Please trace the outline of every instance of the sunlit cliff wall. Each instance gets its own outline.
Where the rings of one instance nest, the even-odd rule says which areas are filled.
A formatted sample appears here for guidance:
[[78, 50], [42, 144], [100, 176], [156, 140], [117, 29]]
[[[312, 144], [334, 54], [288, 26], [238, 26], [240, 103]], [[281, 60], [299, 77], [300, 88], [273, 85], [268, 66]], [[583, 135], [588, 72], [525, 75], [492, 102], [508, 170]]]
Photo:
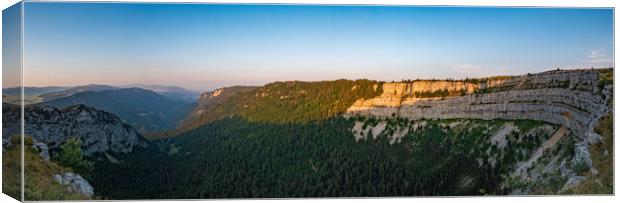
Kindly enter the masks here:
[[[347, 115], [356, 115], [382, 117], [399, 117], [413, 120], [428, 119], [450, 119], [454, 118], [493, 119], [520, 119], [537, 120], [565, 126], [578, 135], [583, 135], [590, 127], [590, 123], [612, 109], [607, 105], [612, 95], [611, 85], [600, 86], [599, 80], [600, 70], [556, 70], [536, 74], [455, 81], [439, 81], [435, 80], [388, 83], [383, 84], [383, 94], [375, 98], [365, 100], [361, 99], [355, 102], [347, 111]], [[438, 94], [428, 94], [420, 96], [422, 92], [432, 93], [443, 91]]]

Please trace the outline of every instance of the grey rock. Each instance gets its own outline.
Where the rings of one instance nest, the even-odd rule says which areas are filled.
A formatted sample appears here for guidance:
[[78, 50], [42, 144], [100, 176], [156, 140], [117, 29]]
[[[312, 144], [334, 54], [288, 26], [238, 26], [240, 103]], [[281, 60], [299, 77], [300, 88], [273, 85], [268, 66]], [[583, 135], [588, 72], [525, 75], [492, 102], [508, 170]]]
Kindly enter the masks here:
[[[428, 87], [423, 87], [414, 83], [384, 83], [384, 92], [381, 96], [370, 99], [360, 99], [347, 110], [347, 115], [357, 115], [379, 117], [390, 117], [394, 115], [412, 120], [469, 118], [489, 120], [496, 119], [523, 119], [543, 121], [564, 126], [580, 137], [585, 136], [590, 124], [600, 116], [608, 112], [607, 107], [610, 95], [611, 91], [598, 92], [598, 72], [594, 70], [570, 70], [566, 71], [554, 71], [511, 77], [510, 79], [489, 81], [477, 85], [476, 88], [482, 89], [499, 87], [488, 93], [472, 93], [460, 96], [429, 98], [416, 98], [414, 92], [433, 90], [440, 88], [457, 89], [460, 84], [454, 84], [441, 81], [437, 82], [426, 82]], [[496, 90], [500, 87], [505, 87], [505, 90]], [[433, 84], [440, 83], [442, 87]]]
[[560, 190], [558, 193], [561, 193], [572, 188], [573, 188], [578, 185], [586, 179], [585, 177], [581, 176], [576, 176], [569, 178], [569, 179], [565, 184]]
[[63, 175], [55, 174], [54, 173], [53, 177], [57, 182], [68, 187], [71, 191], [77, 192], [87, 197], [92, 197], [94, 194], [94, 189], [87, 180], [83, 179], [79, 174], [68, 172]]
[[46, 144], [42, 142], [35, 141], [32, 147], [39, 151], [39, 156], [45, 160], [46, 161], [50, 161], [49, 149], [48, 148], [47, 144]]
[[[111, 151], [125, 153], [132, 151], [135, 146], [147, 146], [146, 140], [132, 127], [113, 114], [82, 105], [76, 105], [61, 109], [45, 106], [26, 106], [24, 109], [25, 113], [24, 118], [24, 128], [25, 134], [30, 136], [35, 140], [43, 143], [47, 145], [50, 150], [58, 147], [68, 140], [75, 137], [80, 138], [82, 145], [82, 152], [88, 156], [98, 152]], [[20, 110], [19, 106], [3, 103], [3, 141], [9, 140], [11, 136], [20, 134]]]
[[53, 177], [54, 180], [61, 184], [63, 183], [63, 178], [62, 176], [58, 174], [54, 174]]

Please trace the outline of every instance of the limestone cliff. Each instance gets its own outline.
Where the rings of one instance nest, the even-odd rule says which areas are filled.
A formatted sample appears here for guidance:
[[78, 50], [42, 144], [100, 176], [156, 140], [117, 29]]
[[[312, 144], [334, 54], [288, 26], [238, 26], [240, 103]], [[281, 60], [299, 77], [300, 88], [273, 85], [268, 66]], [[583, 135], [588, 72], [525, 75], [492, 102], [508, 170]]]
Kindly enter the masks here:
[[[528, 194], [532, 193], [557, 194], [567, 191], [599, 173], [597, 167], [604, 171], [611, 166], [594, 164], [589, 146], [603, 142], [602, 136], [593, 131], [604, 116], [613, 114], [613, 69], [590, 69], [588, 70], [559, 70], [519, 76], [511, 76], [453, 81], [443, 81], [433, 80], [384, 83], [382, 95], [374, 98], [357, 100], [347, 111], [346, 116], [359, 116], [352, 128], [356, 140], [365, 139], [369, 136], [387, 136], [391, 144], [397, 143], [433, 120], [441, 120], [448, 124], [447, 131], [458, 131], [458, 126], [473, 119], [491, 120], [502, 119], [509, 120], [500, 128], [483, 127], [485, 133], [488, 129], [496, 132], [487, 141], [481, 140], [479, 144], [491, 144], [497, 146], [476, 158], [482, 168], [486, 163], [495, 168], [497, 160], [513, 160], [513, 162], [504, 162], [502, 167], [510, 171], [503, 179], [503, 187], [511, 189], [510, 194]], [[524, 120], [543, 121], [539, 127], [531, 128], [542, 130], [538, 133], [521, 131], [511, 123]], [[530, 146], [536, 148], [519, 149], [519, 145], [523, 145], [525, 140], [520, 137], [542, 140]], [[515, 150], [522, 154], [511, 158], [502, 157], [503, 152], [489, 152], [500, 149], [510, 151]], [[541, 190], [540, 185], [548, 186], [554, 181], [561, 184]], [[406, 123], [403, 125], [385, 126], [389, 123]], [[507, 142], [506, 136], [512, 137], [513, 141]]]
[[[24, 109], [24, 134], [30, 136], [37, 142], [45, 143], [51, 149], [58, 147], [70, 138], [77, 137], [81, 140], [83, 153], [87, 155], [92, 155], [93, 153], [109, 151], [125, 153], [129, 152], [137, 146], [145, 146], [146, 142], [136, 130], [132, 127], [113, 114], [81, 105], [75, 105], [63, 109], [59, 109], [51, 107], [27, 106]], [[11, 136], [20, 134], [21, 123], [19, 106], [3, 103], [3, 145], [6, 145]]]
[[612, 85], [600, 86], [599, 70], [563, 70], [551, 71], [535, 74], [455, 81], [422, 81], [387, 83], [383, 84], [383, 93], [378, 97], [366, 100], [362, 99], [355, 102], [347, 111], [347, 115], [357, 115], [381, 117], [399, 117], [414, 120], [429, 119], [471, 118], [488, 120], [493, 119], [522, 119], [543, 121], [564, 126], [580, 136], [584, 135], [593, 122], [604, 114], [610, 111], [609, 102], [612, 95]]

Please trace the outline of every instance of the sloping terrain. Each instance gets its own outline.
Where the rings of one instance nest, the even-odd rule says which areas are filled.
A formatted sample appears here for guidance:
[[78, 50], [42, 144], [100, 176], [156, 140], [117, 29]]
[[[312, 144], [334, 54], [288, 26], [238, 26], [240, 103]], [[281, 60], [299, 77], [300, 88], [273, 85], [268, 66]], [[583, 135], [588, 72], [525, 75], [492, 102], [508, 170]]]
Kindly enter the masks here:
[[[379, 196], [444, 195], [564, 194], [576, 190], [581, 183], [588, 184], [600, 166], [587, 152], [589, 143], [603, 143], [587, 127], [611, 111], [612, 88], [608, 70], [555, 71], [521, 76], [444, 82], [440, 81], [418, 81], [418, 85], [411, 86], [369, 81], [279, 82], [256, 88], [222, 89], [203, 94], [199, 105], [185, 121], [180, 135], [159, 139], [157, 146], [128, 155], [116, 156], [121, 164], [111, 164], [106, 161], [97, 162], [94, 183], [108, 198], [197, 198]], [[469, 102], [442, 104], [461, 96], [505, 105], [533, 102], [529, 108], [510, 114], [491, 106], [476, 108], [458, 107]], [[406, 111], [408, 97], [423, 99], [433, 113]], [[127, 170], [144, 172], [138, 177], [157, 176], [149, 179], [137, 178], [129, 182], [118, 181], [114, 174]], [[554, 108], [570, 110], [570, 114], [552, 110], [550, 116], [529, 113]], [[159, 185], [155, 188], [141, 188], [133, 193], [125, 192], [140, 185]], [[554, 91], [563, 92], [565, 99], [556, 99]], [[519, 95], [523, 91], [533, 91], [520, 97], [507, 96], [511, 94]], [[579, 94], [576, 100], [567, 99], [572, 94]], [[422, 87], [429, 91], [411, 91]], [[556, 111], [562, 120], [554, 120]], [[467, 115], [477, 109], [478, 114]], [[603, 135], [612, 133], [607, 128]], [[480, 118], [476, 115], [494, 115]]]
[[[47, 86], [49, 87], [24, 87], [24, 104], [32, 104], [42, 102], [40, 95], [53, 92], [64, 91], [70, 87]], [[11, 88], [2, 88], [3, 102], [14, 104], [21, 104], [21, 93], [22, 87], [13, 87]]]
[[[25, 200], [85, 200], [99, 198], [94, 196], [95, 191], [87, 180], [93, 169], [93, 160], [109, 153], [127, 154], [137, 149], [148, 147], [148, 142], [131, 127], [112, 114], [82, 105], [76, 105], [61, 109], [50, 107], [26, 106], [24, 110], [24, 130], [25, 138], [24, 142], [25, 194]], [[3, 191], [17, 199], [21, 199], [21, 138], [20, 134], [21, 124], [20, 106], [3, 103], [3, 137]]]
[[[121, 152], [125, 153], [130, 152], [134, 147], [146, 145], [146, 142], [136, 130], [113, 114], [82, 105], [75, 105], [62, 109], [58, 109], [51, 107], [28, 106], [24, 108], [24, 134], [31, 136], [34, 141], [43, 143], [51, 148], [57, 148], [71, 138], [79, 138], [84, 145], [82, 149], [83, 153], [88, 155], [99, 152], [109, 151]], [[21, 110], [19, 106], [3, 103], [2, 137], [3, 141], [3, 146], [7, 145], [10, 138], [20, 134], [21, 128]]]
[[[31, 142], [26, 141], [27, 148], [24, 149], [25, 177], [26, 182], [25, 187], [24, 198], [29, 201], [38, 200], [89, 200], [91, 198], [71, 190], [57, 182], [52, 178], [54, 174], [60, 174], [71, 171], [71, 169], [59, 165], [45, 160], [37, 154], [36, 150], [31, 146]], [[13, 146], [8, 147], [3, 153], [2, 162], [3, 172], [3, 192], [17, 200], [21, 200], [21, 149], [19, 146], [20, 140], [15, 138]]]
[[123, 89], [109, 90], [95, 92], [91, 91], [78, 93], [65, 97], [45, 102], [37, 105], [44, 106], [53, 106], [58, 108], [62, 108], [73, 105], [81, 104], [115, 114], [141, 132], [157, 131], [174, 128], [180, 119], [184, 118], [190, 109], [186, 106], [190, 106], [193, 104], [175, 100], [170, 100], [152, 91], [138, 88], [127, 88]]
[[95, 196], [105, 199], [176, 199], [193, 198], [354, 197], [403, 196], [559, 194], [587, 193], [592, 194], [608, 194], [612, 189], [613, 131], [613, 69], [593, 69], [589, 70], [557, 70], [534, 74], [462, 80], [421, 80], [392, 83], [364, 80], [350, 81], [346, 80], [311, 82], [276, 82], [260, 87], [238, 87], [224, 88], [202, 94], [195, 108], [179, 128], [158, 135], [148, 146], [135, 148], [129, 153], [114, 151], [93, 154], [88, 159], [94, 162], [93, 170], [83, 175], [95, 187]]
[[112, 86], [106, 85], [92, 84], [88, 84], [90, 85], [85, 85], [73, 87], [71, 88], [65, 89], [61, 91], [52, 92], [40, 95], [42, 102], [45, 102], [65, 97], [71, 96], [78, 93], [85, 92], [97, 92], [101, 91], [110, 90], [120, 89], [120, 88]]
[[382, 90], [376, 81], [364, 80], [338, 80], [336, 81], [304, 82], [296, 81], [270, 83], [262, 87], [244, 87], [238, 86], [220, 89], [202, 94], [196, 107], [183, 122], [181, 126], [174, 131], [167, 133], [163, 137], [175, 136], [219, 119], [234, 116], [239, 116], [251, 121], [277, 123], [300, 123], [321, 120], [345, 113], [347, 108], [356, 100], [362, 98], [369, 98], [379, 95]]
[[152, 91], [157, 93], [168, 99], [182, 101], [190, 103], [194, 102], [199, 98], [199, 93], [193, 91], [187, 90], [183, 88], [174, 86], [156, 85], [131, 84], [133, 85], [128, 85], [123, 88], [128, 88], [135, 87]]

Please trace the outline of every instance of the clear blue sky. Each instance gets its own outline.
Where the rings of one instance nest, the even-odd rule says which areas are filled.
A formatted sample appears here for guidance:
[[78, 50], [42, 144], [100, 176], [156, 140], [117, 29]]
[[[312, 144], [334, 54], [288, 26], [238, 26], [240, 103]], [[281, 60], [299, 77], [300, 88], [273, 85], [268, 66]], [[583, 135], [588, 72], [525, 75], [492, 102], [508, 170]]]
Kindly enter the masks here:
[[19, 86], [21, 79], [21, 62], [20, 58], [21, 54], [21, 8], [21, 4], [16, 4], [8, 8], [7, 8], [2, 11], [2, 41], [3, 39], [2, 48], [2, 82], [3, 87], [10, 87]]
[[394, 80], [424, 78], [457, 78], [538, 72], [560, 67], [569, 68], [613, 67], [613, 9], [520, 8], [432, 7], [336, 6], [264, 5], [147, 4], [75, 3], [40, 3], [28, 2], [25, 7], [25, 73], [26, 85], [74, 85], [94, 83], [115, 84], [132, 84], [137, 83], [175, 85], [196, 90], [204, 90], [233, 85], [256, 85], [285, 80], [329, 80], [341, 78], [353, 79], [364, 78], [389, 81]]

